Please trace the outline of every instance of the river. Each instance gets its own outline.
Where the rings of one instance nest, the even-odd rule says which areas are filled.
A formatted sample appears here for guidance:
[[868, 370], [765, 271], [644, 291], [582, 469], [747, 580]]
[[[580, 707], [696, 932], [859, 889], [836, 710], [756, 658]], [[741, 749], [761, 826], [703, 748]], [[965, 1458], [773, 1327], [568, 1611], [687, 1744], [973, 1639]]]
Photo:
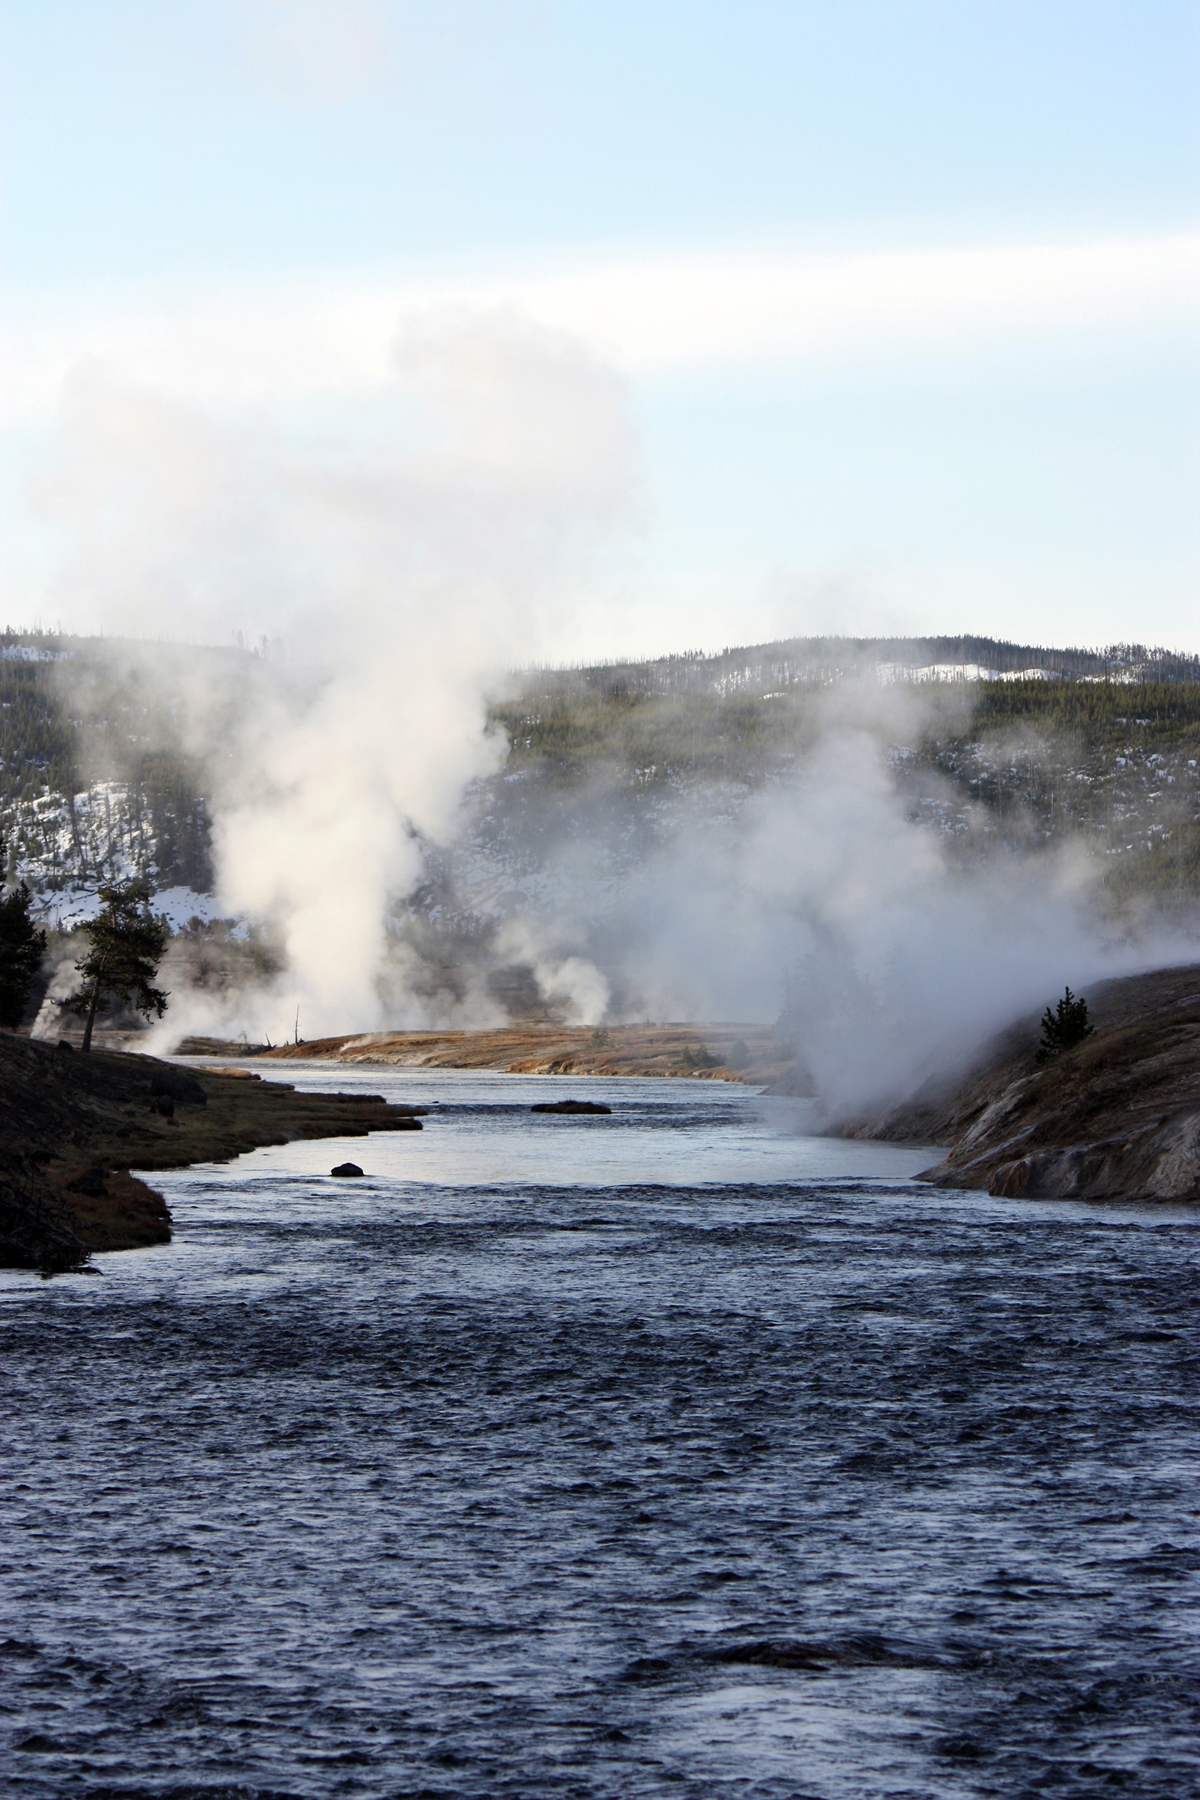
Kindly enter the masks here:
[[[329, 1800], [333, 1796], [753, 1797], [1171, 1795], [1200, 1791], [1197, 1216], [1184, 1210], [1018, 1202], [927, 1189], [913, 1179], [930, 1152], [803, 1137], [795, 1110], [714, 1081], [582, 1081], [306, 1067], [272, 1071], [299, 1084], [376, 1092], [432, 1106], [423, 1132], [299, 1144], [156, 1177], [176, 1217], [171, 1246], [100, 1258], [101, 1276], [0, 1275], [5, 1382], [3, 1719], [13, 1786], [26, 1796]], [[569, 1094], [608, 1101], [609, 1118], [532, 1116], [530, 1102]], [[329, 1169], [349, 1157], [367, 1170], [362, 1180], [332, 1180]]]

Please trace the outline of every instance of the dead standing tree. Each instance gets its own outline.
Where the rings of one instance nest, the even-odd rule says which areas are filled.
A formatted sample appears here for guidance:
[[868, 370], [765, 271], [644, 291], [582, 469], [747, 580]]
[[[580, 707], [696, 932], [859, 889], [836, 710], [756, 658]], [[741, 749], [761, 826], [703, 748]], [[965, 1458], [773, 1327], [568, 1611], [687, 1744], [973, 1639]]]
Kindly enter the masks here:
[[130, 1005], [148, 1019], [152, 1013], [161, 1018], [166, 1008], [168, 993], [153, 984], [170, 935], [167, 920], [150, 912], [151, 883], [143, 878], [124, 882], [101, 885], [97, 890], [104, 907], [100, 914], [83, 928], [91, 940], [91, 950], [74, 965], [81, 978], [81, 989], [64, 1004], [64, 1008], [86, 1019], [82, 1050], [89, 1053], [96, 1016], [116, 1004]]

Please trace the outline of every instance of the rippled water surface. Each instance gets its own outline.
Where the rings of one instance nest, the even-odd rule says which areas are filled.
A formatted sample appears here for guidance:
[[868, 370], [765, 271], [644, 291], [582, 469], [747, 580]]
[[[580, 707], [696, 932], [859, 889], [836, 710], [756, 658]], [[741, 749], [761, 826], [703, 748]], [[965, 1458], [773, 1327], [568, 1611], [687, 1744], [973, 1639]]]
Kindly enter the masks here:
[[[772, 1796], [1175, 1795], [1199, 1792], [1196, 1219], [1184, 1212], [1020, 1203], [929, 1191], [911, 1179], [929, 1154], [802, 1138], [786, 1112], [716, 1082], [576, 1082], [567, 1091], [611, 1101], [611, 1119], [534, 1118], [527, 1106], [565, 1087], [521, 1078], [397, 1074], [337, 1071], [336, 1083], [435, 1105], [423, 1133], [287, 1146], [161, 1178], [177, 1223], [172, 1246], [100, 1259], [101, 1278], [0, 1275], [6, 1389], [3, 1491], [7, 1638], [0, 1667], [12, 1784], [28, 1796]], [[332, 1181], [326, 1171], [349, 1155], [368, 1171], [361, 1181]], [[329, 1070], [286, 1075], [328, 1088]]]

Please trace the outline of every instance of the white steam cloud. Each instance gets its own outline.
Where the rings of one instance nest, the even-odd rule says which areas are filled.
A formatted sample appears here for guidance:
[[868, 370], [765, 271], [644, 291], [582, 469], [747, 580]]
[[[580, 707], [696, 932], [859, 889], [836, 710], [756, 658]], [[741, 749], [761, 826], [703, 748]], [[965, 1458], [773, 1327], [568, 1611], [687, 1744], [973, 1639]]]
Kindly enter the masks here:
[[[50, 599], [77, 622], [152, 637], [226, 643], [235, 631], [287, 646], [288, 658], [234, 702], [199, 658], [183, 691], [185, 741], [206, 760], [215, 795], [217, 876], [223, 908], [273, 923], [286, 948], [286, 974], [257, 993], [175, 999], [160, 1044], [189, 1031], [282, 1035], [298, 1013], [304, 1037], [414, 1025], [499, 1023], [504, 1014], [477, 969], [453, 999], [428, 997], [413, 948], [387, 939], [388, 906], [422, 881], [425, 843], [446, 845], [467, 828], [463, 799], [472, 782], [499, 769], [506, 745], [486, 730], [488, 687], [564, 635], [565, 596], [583, 592], [589, 550], [632, 513], [634, 442], [620, 383], [573, 338], [533, 324], [513, 309], [437, 308], [407, 315], [395, 339], [391, 384], [350, 433], [316, 416], [246, 422], [131, 387], [98, 367], [75, 373], [54, 460], [38, 488], [43, 510], [69, 526], [74, 550]], [[911, 818], [882, 751], [887, 742], [918, 735], [921, 698], [874, 687], [830, 699], [816, 743], [797, 779], [732, 809], [700, 794], [689, 824], [614, 878], [595, 842], [564, 837], [555, 858], [554, 903], [513, 906], [497, 932], [494, 957], [528, 966], [542, 996], [574, 1024], [597, 1024], [607, 1016], [771, 1020], [789, 991], [787, 1022], [826, 1106], [837, 1112], [906, 1091], [968, 1054], [987, 1031], [1099, 975], [1195, 952], [1180, 940], [1106, 948], [1082, 860], [1071, 854], [965, 862]]]
[[[486, 683], [539, 642], [591, 541], [630, 506], [632, 441], [620, 385], [571, 340], [502, 311], [432, 311], [406, 319], [398, 337], [389, 402], [347, 442], [310, 429], [305, 443], [266, 426], [236, 425], [125, 387], [95, 369], [74, 379], [56, 461], [39, 488], [42, 507], [71, 524], [75, 551], [53, 598], [74, 618], [134, 633], [222, 641], [234, 631], [285, 639], [299, 671], [291, 682], [263, 683], [254, 705], [227, 718], [221, 695], [203, 687], [189, 695], [191, 741], [209, 757], [217, 789], [216, 853], [221, 902], [281, 927], [289, 960], [288, 989], [268, 1002], [272, 1023], [300, 1008], [306, 1035], [380, 1025], [386, 903], [421, 877], [419, 838], [450, 835], [466, 784], [495, 767], [504, 747], [486, 734]], [[234, 1024], [211, 1005], [197, 1002], [191, 1026]], [[391, 993], [387, 1023], [414, 1010]]]
[[[962, 1064], [987, 1036], [1073, 987], [1149, 964], [1195, 956], [1195, 945], [1164, 933], [1113, 943], [1094, 908], [1094, 869], [1076, 849], [979, 861], [954, 857], [936, 831], [911, 819], [877, 735], [832, 709], [826, 728], [795, 787], [759, 798], [734, 823], [713, 829], [695, 827], [648, 864], [609, 925], [624, 946], [623, 971], [654, 1016], [752, 1021], [782, 1016], [781, 1033], [794, 1042], [823, 1106], [834, 1115], [912, 1093], [929, 1077]], [[912, 703], [909, 727], [919, 726], [918, 702]]]

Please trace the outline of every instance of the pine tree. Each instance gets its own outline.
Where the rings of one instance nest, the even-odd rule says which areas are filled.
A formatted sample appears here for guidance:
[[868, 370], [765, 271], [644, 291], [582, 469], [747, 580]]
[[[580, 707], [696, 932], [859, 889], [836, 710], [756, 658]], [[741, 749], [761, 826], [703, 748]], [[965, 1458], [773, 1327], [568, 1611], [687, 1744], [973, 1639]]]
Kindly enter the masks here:
[[7, 891], [0, 900], [0, 1026], [13, 1030], [19, 1025], [24, 1014], [34, 980], [46, 950], [47, 940], [45, 931], [36, 927], [30, 917], [31, 892], [24, 883]]
[[1092, 1035], [1093, 1028], [1088, 1021], [1087, 1000], [1075, 998], [1068, 986], [1054, 1013], [1048, 1006], [1042, 1018], [1042, 1043], [1036, 1059], [1039, 1064], [1045, 1064]]
[[119, 1003], [131, 1005], [147, 1019], [153, 1013], [162, 1018], [169, 994], [152, 984], [170, 935], [167, 920], [150, 912], [151, 882], [141, 878], [124, 882], [101, 885], [97, 891], [104, 904], [101, 914], [83, 928], [91, 940], [91, 950], [74, 965], [83, 980], [79, 992], [64, 1003], [66, 1009], [86, 1018], [82, 1051], [89, 1052], [97, 1013]]

